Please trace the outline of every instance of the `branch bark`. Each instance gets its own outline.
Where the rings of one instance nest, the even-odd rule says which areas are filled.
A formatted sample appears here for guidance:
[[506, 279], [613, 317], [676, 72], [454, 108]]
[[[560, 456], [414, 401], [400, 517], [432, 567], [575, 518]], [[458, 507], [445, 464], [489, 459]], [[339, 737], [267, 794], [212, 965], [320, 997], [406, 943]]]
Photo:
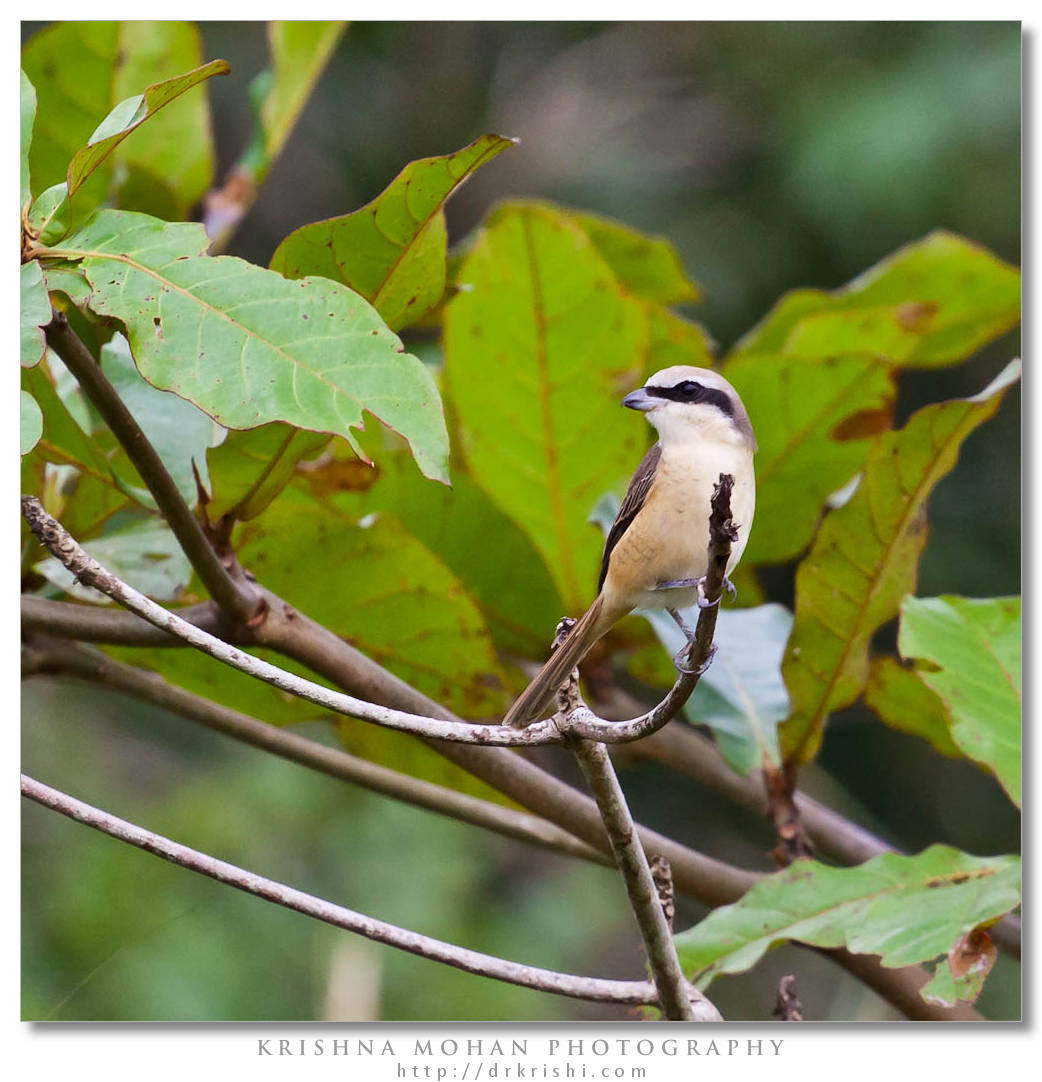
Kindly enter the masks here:
[[47, 344], [62, 360], [126, 451], [201, 581], [222, 610], [246, 621], [256, 609], [258, 599], [250, 584], [235, 579], [223, 564], [206, 537], [199, 521], [188, 506], [159, 456], [87, 347], [71, 328], [65, 315], [54, 310], [52, 321], [45, 329]]
[[690, 986], [684, 977], [673, 941], [644, 852], [635, 834], [633, 821], [606, 748], [603, 744], [577, 739], [572, 747], [600, 810], [617, 866], [622, 874], [632, 908], [643, 938], [661, 1009], [666, 1020], [696, 1020], [695, 1005], [691, 1000], [697, 999], [700, 1021], [723, 1021], [722, 1017], [711, 1002]]
[[560, 973], [505, 960], [440, 941], [361, 914], [217, 859], [142, 828], [22, 775], [21, 790], [25, 797], [114, 838], [137, 847], [180, 866], [276, 904], [379, 942], [471, 973], [557, 995], [593, 1001], [623, 1004], [656, 1004], [657, 994], [651, 982], [605, 980]]

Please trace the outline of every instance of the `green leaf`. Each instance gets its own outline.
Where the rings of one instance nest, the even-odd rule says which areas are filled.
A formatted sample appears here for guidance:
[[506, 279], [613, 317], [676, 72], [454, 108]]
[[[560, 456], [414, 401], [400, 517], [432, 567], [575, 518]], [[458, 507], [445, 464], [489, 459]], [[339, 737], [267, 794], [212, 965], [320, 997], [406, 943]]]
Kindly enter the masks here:
[[867, 459], [863, 480], [850, 501], [827, 515], [810, 552], [797, 570], [795, 622], [783, 669], [794, 712], [779, 730], [785, 762], [805, 763], [818, 751], [828, 715], [856, 700], [868, 677], [868, 647], [874, 631], [896, 615], [902, 597], [915, 591], [919, 557], [926, 539], [925, 504], [933, 488], [953, 467], [963, 440], [996, 411], [1007, 388], [1019, 378], [1020, 364], [1015, 360], [979, 395], [926, 406], [914, 414], [902, 430], [882, 436]]
[[193, 87], [216, 75], [228, 74], [230, 68], [226, 61], [216, 60], [191, 71], [149, 86], [143, 92], [119, 103], [95, 130], [86, 146], [78, 151], [69, 164], [66, 178], [69, 199], [73, 196], [88, 177], [124, 139], [147, 121], [152, 120], [159, 111]]
[[[108, 570], [135, 588], [158, 601], [174, 601], [191, 579], [191, 567], [172, 532], [163, 524], [154, 520], [137, 522], [84, 544], [84, 548]], [[34, 566], [37, 572], [74, 598], [104, 604], [112, 604], [109, 598], [90, 588], [79, 585], [70, 571], [55, 558], [49, 557]]]
[[51, 321], [52, 315], [50, 302], [40, 265], [35, 259], [21, 265], [20, 274], [20, 360], [23, 367], [31, 367], [37, 365], [43, 356], [46, 346], [43, 328]]
[[20, 393], [20, 440], [21, 454], [25, 455], [33, 450], [41, 438], [43, 429], [43, 417], [40, 407], [31, 394], [23, 389]]
[[267, 25], [272, 65], [265, 78], [265, 93], [260, 108], [263, 154], [254, 178], [259, 183], [282, 148], [347, 24], [333, 21], [272, 21]]
[[635, 296], [664, 305], [688, 303], [702, 299], [698, 284], [687, 277], [679, 256], [673, 244], [664, 238], [648, 236], [624, 224], [590, 214], [573, 212], [569, 216], [587, 235], [597, 250], [610, 266], [622, 288]]
[[43, 365], [22, 372], [23, 387], [30, 392], [43, 411], [43, 434], [37, 451], [46, 461], [59, 465], [71, 466], [107, 485], [113, 484], [109, 463], [95, 442], [74, 417], [52, 383]]
[[926, 599], [907, 597], [902, 603], [898, 647], [903, 657], [919, 661], [919, 674], [924, 684], [942, 699], [950, 719], [951, 737], [967, 757], [988, 767], [1019, 808], [1021, 801], [1021, 598], [971, 599], [952, 595]]
[[59, 216], [66, 213], [68, 186], [64, 181], [45, 190], [31, 204], [28, 215], [28, 223], [38, 243], [44, 245], [55, 242], [65, 235], [67, 231], [65, 223]]
[[74, 306], [82, 310], [86, 307], [90, 298], [90, 285], [79, 269], [77, 263], [49, 263], [44, 273], [44, 279], [48, 292], [56, 292], [64, 294]]
[[390, 512], [400, 520], [407, 530], [450, 568], [480, 608], [495, 643], [501, 649], [529, 657], [543, 659], [564, 607], [553, 581], [532, 541], [461, 468], [454, 470], [452, 489], [426, 483], [406, 452], [374, 448], [371, 440], [366, 447], [378, 467], [374, 471], [355, 461], [345, 461], [338, 448], [326, 467], [303, 474], [303, 481], [317, 497], [358, 518], [377, 511]]
[[769, 948], [788, 940], [826, 948], [845, 947], [854, 953], [879, 955], [883, 966], [898, 967], [925, 962], [947, 953], [954, 942], [982, 923], [993, 920], [1017, 906], [1020, 900], [1020, 859], [1014, 856], [976, 858], [946, 846], [936, 845], [915, 856], [884, 853], [854, 868], [834, 868], [804, 859], [758, 882], [739, 902], [715, 910], [698, 925], [675, 937], [681, 964], [688, 976], [704, 989], [720, 974], [743, 972], [755, 965]]
[[24, 71], [21, 71], [20, 122], [20, 207], [24, 208], [31, 201], [32, 195], [31, 190], [29, 157], [37, 105], [36, 91]]
[[[793, 620], [792, 614], [780, 604], [766, 604], [756, 608], [719, 611], [714, 642], [718, 650], [683, 711], [692, 723], [710, 725], [725, 761], [737, 772], [745, 776], [767, 764], [781, 764], [776, 727], [789, 715], [789, 698], [781, 673], [781, 663]], [[669, 657], [673, 657], [687, 640], [671, 617], [662, 610], [640, 612], [651, 624]], [[687, 624], [693, 627], [697, 621], [698, 609], [682, 610]]]
[[197, 489], [193, 463], [204, 486], [208, 486], [207, 450], [221, 431], [209, 416], [184, 399], [170, 392], [158, 390], [142, 378], [135, 365], [128, 342], [118, 333], [101, 350], [102, 369], [158, 454], [189, 506], [194, 506], [197, 501]]
[[228, 428], [253, 428], [278, 419], [308, 430], [343, 435], [356, 447], [350, 428], [361, 426], [363, 408], [405, 436], [426, 476], [447, 480], [447, 436], [438, 392], [426, 367], [408, 353], [363, 298], [324, 278], [293, 281], [233, 257], [205, 257], [208, 240], [201, 225], [168, 223], [139, 214], [106, 210], [99, 212], [80, 233], [47, 252], [61, 259], [77, 259], [93, 290], [89, 303], [95, 313], [123, 321], [139, 371], [153, 386], [178, 393]]
[[[120, 102], [141, 92], [145, 87], [198, 67], [202, 62], [199, 30], [191, 23], [150, 20], [117, 21], [60, 21], [40, 31], [25, 44], [22, 57], [24, 70], [37, 87], [39, 110], [30, 158], [34, 194], [64, 180], [71, 159], [89, 141], [99, 122]], [[120, 182], [121, 167], [149, 169], [177, 196], [178, 216], [183, 218], [209, 187], [213, 177], [214, 153], [206, 95], [189, 95], [172, 104], [100, 165], [77, 195], [65, 224], [74, 229], [91, 209], [109, 196], [111, 186]], [[121, 203], [130, 210], [138, 206], [118, 193]]]
[[293, 279], [313, 274], [339, 281], [365, 297], [377, 310], [391, 328], [397, 330], [417, 321], [438, 303], [445, 289], [447, 240], [443, 204], [475, 170], [515, 142], [490, 133], [454, 154], [411, 162], [375, 200], [351, 214], [303, 226], [284, 239], [272, 256], [271, 268]]
[[[505, 705], [499, 669], [483, 619], [457, 578], [391, 515], [370, 515], [358, 522], [292, 485], [258, 518], [239, 528], [237, 551], [241, 562], [271, 589], [395, 673], [465, 717], [497, 716]], [[298, 558], [302, 552], [329, 556], [318, 571], [312, 560]]]
[[494, 501], [529, 534], [553, 575], [568, 611], [580, 611], [592, 597], [602, 545], [598, 532], [586, 522], [591, 508], [603, 491], [621, 486], [638, 462], [648, 439], [644, 424], [619, 408], [620, 397], [640, 381], [640, 357], [647, 333], [642, 306], [621, 291], [611, 271], [585, 234], [562, 213], [540, 205], [512, 204], [497, 210], [480, 234], [460, 273], [460, 291], [445, 310], [445, 377], [469, 471]]
[[214, 519], [227, 515], [241, 521], [248, 521], [261, 513], [295, 475], [297, 464], [302, 460], [317, 456], [330, 440], [327, 434], [310, 432], [280, 423], [273, 423], [251, 430], [230, 432], [221, 444], [210, 449], [207, 456], [210, 470], [212, 496], [207, 505], [207, 514]]
[[1017, 323], [1020, 317], [1020, 272], [983, 248], [949, 232], [937, 231], [891, 255], [844, 287], [831, 293], [818, 290], [798, 290], [784, 296], [766, 318], [735, 346], [734, 355], [769, 353], [817, 359], [844, 354], [875, 355], [906, 367], [937, 367], [961, 361]]
[[751, 419], [759, 447], [755, 461], [757, 488], [756, 516], [743, 562], [749, 565], [786, 562], [798, 556], [812, 540], [828, 496], [852, 478], [862, 466], [879, 432], [889, 426], [896, 391], [889, 366], [873, 357], [839, 356], [817, 361], [769, 355], [739, 356], [721, 369], [740, 394]]
[[925, 739], [940, 753], [952, 758], [964, 758], [963, 754], [951, 738], [947, 712], [940, 698], [923, 682], [921, 673], [914, 669], [904, 667], [894, 657], [879, 657], [872, 660], [864, 693], [865, 703], [890, 727]]

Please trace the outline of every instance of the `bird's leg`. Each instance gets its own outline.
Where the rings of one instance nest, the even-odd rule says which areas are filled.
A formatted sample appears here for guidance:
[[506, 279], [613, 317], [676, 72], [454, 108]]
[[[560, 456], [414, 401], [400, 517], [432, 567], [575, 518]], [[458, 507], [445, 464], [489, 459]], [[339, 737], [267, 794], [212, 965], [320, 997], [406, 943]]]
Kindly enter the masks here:
[[[710, 603], [705, 594], [704, 587], [706, 580], [706, 576], [696, 579], [689, 579], [673, 580], [657, 583], [654, 590], [693, 588], [697, 589], [697, 604], [699, 608], [708, 608], [720, 604], [720, 598]], [[737, 589], [725, 575], [723, 587], [734, 599], [737, 595]]]
[[678, 610], [670, 607], [667, 611], [677, 624], [686, 637], [687, 641], [673, 657], [673, 663], [679, 672], [686, 675], [696, 675], [701, 676], [708, 668], [716, 652], [715, 645], [711, 646], [709, 654], [703, 664], [695, 668], [690, 668], [687, 664], [687, 654], [694, 640], [695, 634], [694, 630], [689, 627], [683, 619]]

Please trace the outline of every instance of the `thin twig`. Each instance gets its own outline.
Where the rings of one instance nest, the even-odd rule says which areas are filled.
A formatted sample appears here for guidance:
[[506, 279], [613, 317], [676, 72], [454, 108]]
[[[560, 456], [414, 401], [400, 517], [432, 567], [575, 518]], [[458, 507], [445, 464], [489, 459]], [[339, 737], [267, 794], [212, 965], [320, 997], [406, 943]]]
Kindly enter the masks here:
[[673, 932], [675, 915], [675, 894], [671, 868], [667, 860], [661, 856], [656, 856], [649, 863], [652, 878], [654, 882], [659, 903], [669, 929]]
[[61, 675], [74, 677], [129, 695], [228, 736], [327, 775], [416, 806], [520, 840], [603, 865], [609, 863], [605, 856], [544, 819], [428, 782], [357, 757], [244, 714], [170, 684], [158, 674], [119, 662], [95, 650], [59, 642], [35, 639], [23, 648], [23, 675]]
[[[32, 530], [48, 550], [80, 581], [114, 600], [163, 631], [176, 636], [222, 663], [332, 712], [432, 739], [504, 747], [533, 746], [562, 743], [570, 723], [547, 719], [520, 730], [501, 725], [483, 725], [407, 713], [362, 700], [322, 686], [258, 658], [189, 623], [155, 603], [111, 573], [85, 551], [57, 521], [46, 512], [36, 497], [22, 496], [23, 513]], [[663, 726], [670, 718], [661, 704], [646, 715], [624, 725], [586, 717], [576, 729], [588, 738], [614, 742], [639, 739], [652, 723]], [[672, 691], [665, 701], [672, 704], [675, 712], [683, 702]], [[678, 683], [693, 680], [687, 674]]]
[[206, 537], [199, 521], [193, 514], [159, 456], [87, 347], [72, 329], [63, 313], [54, 311], [52, 321], [45, 329], [47, 344], [62, 360], [126, 451], [204, 586], [222, 610], [244, 621], [255, 611], [258, 598], [248, 583], [237, 581], [223, 564]]
[[151, 853], [180, 866], [276, 904], [379, 942], [471, 973], [549, 993], [586, 1000], [624, 1004], [655, 1004], [658, 998], [651, 982], [605, 980], [560, 973], [505, 960], [440, 941], [375, 919], [266, 878], [180, 844], [103, 811], [23, 775], [20, 788], [25, 797], [103, 833]]
[[803, 1008], [797, 996], [794, 975], [785, 975], [779, 981], [776, 1004], [772, 1014], [782, 1021], [791, 1022], [804, 1022]]

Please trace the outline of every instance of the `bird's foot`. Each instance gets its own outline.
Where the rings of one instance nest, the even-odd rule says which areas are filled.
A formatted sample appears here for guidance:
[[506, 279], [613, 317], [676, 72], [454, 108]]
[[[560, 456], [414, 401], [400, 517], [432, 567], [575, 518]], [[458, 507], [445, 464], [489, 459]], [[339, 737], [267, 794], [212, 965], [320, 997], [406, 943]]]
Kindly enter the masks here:
[[717, 650], [715, 645], [711, 646], [707, 657], [701, 665], [693, 667], [687, 664], [687, 654], [691, 644], [688, 642], [673, 656], [673, 662], [678, 672], [684, 675], [695, 675], [700, 676], [704, 674], [711, 664]]
[[720, 604], [721, 597], [711, 601], [707, 598], [704, 587], [707, 578], [704, 576], [697, 581], [697, 606], [701, 609], [711, 608]]

